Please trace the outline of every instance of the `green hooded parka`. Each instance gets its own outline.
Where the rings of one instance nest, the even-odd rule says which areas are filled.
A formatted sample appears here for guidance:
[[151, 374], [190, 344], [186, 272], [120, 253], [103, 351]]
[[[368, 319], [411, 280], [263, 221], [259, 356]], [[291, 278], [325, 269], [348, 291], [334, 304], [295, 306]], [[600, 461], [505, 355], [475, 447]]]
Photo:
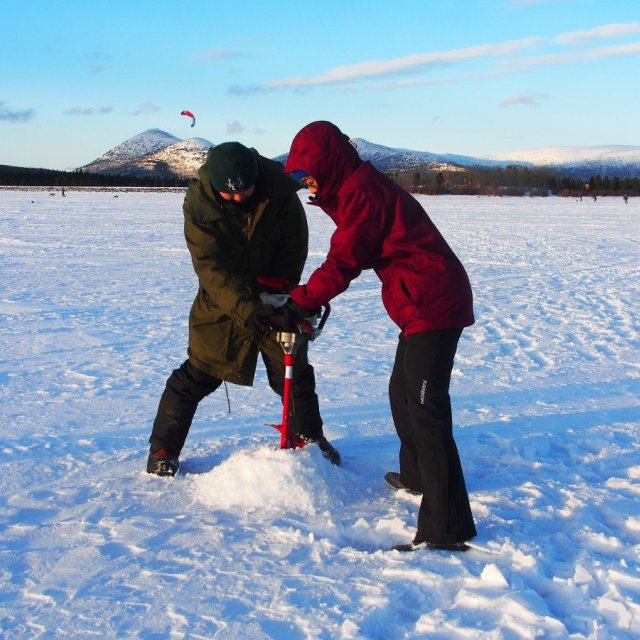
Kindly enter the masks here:
[[283, 352], [272, 335], [261, 339], [245, 326], [246, 319], [259, 303], [259, 295], [263, 289], [256, 280], [260, 276], [283, 278], [295, 285], [299, 282], [308, 252], [308, 228], [305, 213], [297, 193], [299, 185], [282, 171], [281, 164], [263, 157], [256, 153], [259, 170], [254, 206], [249, 214], [236, 213], [225, 206], [225, 202], [212, 187], [205, 165], [198, 170], [199, 178], [190, 184], [183, 205], [185, 238], [199, 282], [199, 289], [190, 311], [188, 356], [193, 365], [213, 376], [239, 385], [253, 385], [259, 349], [274, 359], [283, 358]]

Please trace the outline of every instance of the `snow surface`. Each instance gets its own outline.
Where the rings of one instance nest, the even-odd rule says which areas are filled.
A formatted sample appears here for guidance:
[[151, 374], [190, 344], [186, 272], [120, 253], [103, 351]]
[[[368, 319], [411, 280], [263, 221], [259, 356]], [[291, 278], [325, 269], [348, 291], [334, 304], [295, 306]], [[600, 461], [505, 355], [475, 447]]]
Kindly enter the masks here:
[[[469, 270], [475, 293], [477, 324], [463, 333], [452, 384], [455, 430], [479, 533], [476, 549], [464, 554], [388, 551], [389, 546], [411, 540], [420, 498], [394, 493], [383, 483], [384, 472], [397, 468], [398, 443], [390, 419], [386, 390], [398, 334], [381, 307], [377, 278], [366, 272], [336, 301], [324, 334], [311, 346], [326, 433], [343, 454], [344, 467], [332, 467], [314, 447], [294, 452], [276, 450], [277, 433], [264, 424], [280, 421], [280, 407], [260, 368], [254, 389], [229, 385], [231, 415], [222, 389], [202, 403], [183, 454], [183, 473], [173, 480], [145, 474], [148, 435], [166, 377], [185, 357], [188, 311], [197, 286], [182, 235], [181, 193], [83, 193], [69, 190], [65, 199], [42, 192], [0, 192], [0, 414], [3, 434], [0, 485], [0, 636], [8, 638], [285, 638], [289, 639], [490, 638], [638, 638], [640, 634], [640, 243], [640, 201], [549, 199], [418, 197]], [[333, 226], [328, 217], [309, 207], [312, 248], [307, 270], [320, 264]]]

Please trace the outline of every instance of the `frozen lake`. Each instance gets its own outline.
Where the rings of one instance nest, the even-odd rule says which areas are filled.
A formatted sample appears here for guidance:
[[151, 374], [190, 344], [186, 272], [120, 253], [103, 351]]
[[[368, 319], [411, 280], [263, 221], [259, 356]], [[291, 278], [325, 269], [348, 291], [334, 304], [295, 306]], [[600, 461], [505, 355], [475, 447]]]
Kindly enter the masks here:
[[[171, 480], [144, 473], [151, 424], [166, 377], [186, 357], [187, 315], [198, 284], [182, 236], [181, 193], [66, 193], [0, 191], [0, 415], [3, 435], [0, 486], [0, 630], [6, 638], [285, 638], [289, 639], [488, 638], [638, 638], [640, 632], [640, 199], [606, 199], [417, 197], [467, 268], [474, 291], [477, 323], [462, 334], [452, 386], [455, 431], [479, 534], [476, 549], [461, 555], [427, 552], [401, 554], [386, 549], [413, 537], [419, 498], [392, 494], [383, 482], [384, 472], [397, 468], [398, 442], [389, 416], [387, 389], [398, 333], [383, 311], [376, 276], [367, 272], [335, 301], [327, 329], [311, 349], [326, 433], [343, 454], [343, 468], [332, 467], [314, 450], [276, 451], [276, 433], [264, 424], [280, 421], [280, 406], [260, 368], [254, 388], [229, 387], [231, 415], [222, 389], [201, 404], [183, 454], [181, 476]], [[312, 245], [306, 273], [322, 262], [333, 226], [316, 207], [307, 207]]]

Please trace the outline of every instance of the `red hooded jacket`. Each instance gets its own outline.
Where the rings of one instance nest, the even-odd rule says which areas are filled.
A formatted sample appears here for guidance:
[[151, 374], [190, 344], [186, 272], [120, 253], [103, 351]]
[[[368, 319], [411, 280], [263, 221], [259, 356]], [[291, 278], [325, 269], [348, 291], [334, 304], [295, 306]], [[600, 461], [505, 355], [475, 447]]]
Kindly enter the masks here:
[[330, 122], [318, 121], [305, 126], [294, 138], [285, 167], [286, 172], [305, 171], [316, 179], [319, 191], [312, 203], [319, 206], [332, 218], [336, 225], [324, 263], [313, 272], [306, 284], [293, 289], [291, 296], [295, 303], [306, 309], [318, 308], [347, 289], [351, 281], [366, 269], [373, 269], [382, 283], [382, 301], [390, 317], [400, 328], [405, 336], [420, 332], [444, 329], [460, 329], [474, 323], [472, 293], [469, 280], [464, 268], [417, 200], [367, 162], [362, 162], [348, 137]]

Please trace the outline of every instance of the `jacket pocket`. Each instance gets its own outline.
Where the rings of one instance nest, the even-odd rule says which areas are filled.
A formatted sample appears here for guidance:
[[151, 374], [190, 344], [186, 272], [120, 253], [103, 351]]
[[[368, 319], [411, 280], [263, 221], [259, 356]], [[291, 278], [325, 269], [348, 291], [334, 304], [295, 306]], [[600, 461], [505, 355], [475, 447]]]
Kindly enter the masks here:
[[398, 275], [396, 274], [387, 279], [382, 288], [382, 302], [390, 318], [394, 322], [403, 330], [409, 321], [417, 317], [419, 312], [413, 297], [415, 293], [410, 285]]

